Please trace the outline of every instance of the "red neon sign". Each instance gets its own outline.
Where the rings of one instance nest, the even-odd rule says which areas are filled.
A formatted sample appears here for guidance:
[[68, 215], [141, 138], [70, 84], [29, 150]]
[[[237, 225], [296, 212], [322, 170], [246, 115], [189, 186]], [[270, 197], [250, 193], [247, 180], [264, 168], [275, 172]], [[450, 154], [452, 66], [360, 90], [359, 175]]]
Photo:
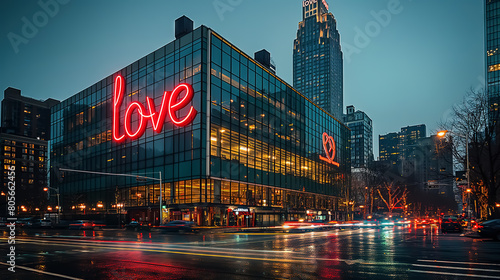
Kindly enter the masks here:
[[334, 161], [335, 156], [336, 148], [335, 142], [332, 136], [329, 136], [325, 131], [322, 136], [323, 144], [324, 149], [326, 154], [326, 158], [320, 155], [319, 158], [324, 161], [328, 163], [332, 164], [338, 167], [339, 165], [340, 164]]
[[[177, 116], [176, 112], [187, 106], [192, 101], [194, 94], [192, 86], [185, 83], [180, 84], [174, 88], [172, 92], [165, 91], [162, 100], [160, 110], [157, 112], [153, 99], [146, 96], [147, 105], [147, 109], [141, 102], [135, 101], [129, 104], [125, 112], [124, 121], [124, 133], [120, 134], [120, 109], [124, 96], [124, 91], [125, 85], [123, 77], [119, 75], [115, 79], [113, 98], [113, 116], [112, 135], [115, 142], [123, 142], [127, 137], [133, 140], [142, 136], [146, 129], [148, 120], [151, 120], [154, 132], [161, 133], [167, 113], [170, 119], [176, 126], [183, 127], [191, 123], [196, 116], [197, 112], [192, 105], [188, 113], [185, 117], [181, 118]], [[132, 117], [135, 110], [139, 118], [139, 122], [138, 126], [134, 131], [131, 124]], [[184, 97], [179, 101], [179, 96], [185, 91]]]

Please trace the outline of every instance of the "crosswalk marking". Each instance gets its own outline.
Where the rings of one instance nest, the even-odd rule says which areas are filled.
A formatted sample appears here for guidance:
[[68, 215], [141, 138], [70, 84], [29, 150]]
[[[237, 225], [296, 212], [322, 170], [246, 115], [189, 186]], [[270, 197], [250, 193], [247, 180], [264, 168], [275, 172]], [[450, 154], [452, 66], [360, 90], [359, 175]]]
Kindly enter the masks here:
[[409, 272], [431, 274], [455, 276], [481, 278], [496, 279], [500, 279], [500, 270], [495, 268], [500, 267], [500, 264], [493, 263], [471, 262], [448, 261], [444, 260], [435, 260], [419, 259], [416, 263], [412, 264], [412, 268], [417, 268], [415, 269], [410, 269]]
[[496, 266], [500, 266], [500, 264], [488, 263], [467, 262], [449, 261], [435, 260], [419, 259], [416, 261], [423, 262], [428, 262], [445, 263], [461, 264], [478, 265]]
[[429, 265], [413, 264], [413, 266], [424, 267], [432, 268], [449, 269], [465, 270], [474, 271], [496, 272], [499, 272], [500, 274], [500, 270], [488, 269], [479, 268], [463, 267], [444, 266], [434, 265]]
[[423, 273], [432, 274], [446, 275], [455, 276], [461, 276], [470, 277], [483, 278], [496, 279], [500, 279], [500, 277], [498, 276], [483, 275], [471, 274], [453, 273], [438, 271], [431, 271], [413, 270], [408, 270], [411, 272]]

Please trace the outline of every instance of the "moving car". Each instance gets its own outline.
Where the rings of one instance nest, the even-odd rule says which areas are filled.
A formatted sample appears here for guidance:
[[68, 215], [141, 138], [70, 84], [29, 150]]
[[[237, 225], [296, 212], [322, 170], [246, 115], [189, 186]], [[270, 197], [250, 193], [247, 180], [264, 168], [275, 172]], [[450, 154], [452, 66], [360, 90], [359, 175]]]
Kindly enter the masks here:
[[194, 222], [179, 220], [175, 220], [163, 225], [162, 224], [159, 228], [163, 231], [174, 232], [193, 232], [195, 231], [194, 226]]
[[495, 220], [491, 220], [483, 222], [478, 225], [478, 233], [481, 237], [492, 238], [496, 240], [500, 240], [500, 219], [493, 219]]
[[94, 227], [92, 222], [88, 220], [78, 220], [69, 224], [69, 229], [93, 229]]
[[441, 221], [441, 231], [442, 233], [453, 232], [462, 232], [462, 227], [459, 220], [458, 221], [458, 217], [454, 216], [444, 216]]

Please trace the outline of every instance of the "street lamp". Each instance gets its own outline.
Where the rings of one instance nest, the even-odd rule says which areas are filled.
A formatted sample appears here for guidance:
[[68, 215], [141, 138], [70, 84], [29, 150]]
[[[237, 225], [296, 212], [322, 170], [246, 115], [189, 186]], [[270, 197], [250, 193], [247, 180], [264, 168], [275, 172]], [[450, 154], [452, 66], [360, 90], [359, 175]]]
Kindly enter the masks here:
[[443, 137], [448, 133], [453, 134], [455, 135], [466, 139], [466, 170], [467, 184], [467, 188], [466, 190], [468, 194], [467, 213], [469, 221], [467, 225], [467, 230], [470, 231], [471, 229], [471, 215], [470, 210], [471, 212], [470, 205], [470, 195], [471, 191], [470, 184], [470, 178], [469, 157], [469, 137], [468, 133], [465, 135], [455, 133], [451, 131], [445, 130], [441, 131], [440, 130], [437, 134], [438, 137]]
[[[59, 188], [48, 187], [44, 187], [43, 190], [43, 191], [54, 190], [56, 192], [57, 200], [57, 208], [56, 206], [57, 212], [57, 223], [59, 223], [60, 217], [60, 197]], [[50, 209], [49, 211], [51, 211]]]

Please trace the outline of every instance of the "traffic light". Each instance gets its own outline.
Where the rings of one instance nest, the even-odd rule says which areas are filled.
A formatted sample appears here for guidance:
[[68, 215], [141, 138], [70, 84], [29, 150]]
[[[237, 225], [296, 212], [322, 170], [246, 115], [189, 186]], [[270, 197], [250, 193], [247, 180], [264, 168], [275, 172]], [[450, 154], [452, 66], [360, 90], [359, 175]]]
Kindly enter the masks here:
[[162, 205], [162, 208], [165, 209], [166, 209], [166, 205]]

